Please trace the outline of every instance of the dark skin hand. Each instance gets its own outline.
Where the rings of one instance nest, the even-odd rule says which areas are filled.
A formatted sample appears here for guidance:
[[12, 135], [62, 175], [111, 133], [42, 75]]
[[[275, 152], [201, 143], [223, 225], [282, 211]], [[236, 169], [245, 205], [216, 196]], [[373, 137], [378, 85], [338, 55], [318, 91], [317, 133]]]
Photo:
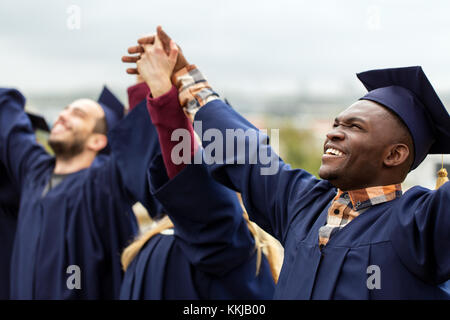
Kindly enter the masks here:
[[404, 180], [413, 160], [412, 153], [411, 139], [405, 138], [394, 117], [382, 106], [372, 101], [362, 100], [357, 102], [339, 114], [334, 123], [332, 130], [328, 132], [324, 145], [324, 154], [322, 158], [322, 164], [319, 170], [319, 177], [328, 180], [335, 186], [345, 191], [377, 186], [400, 183]]
[[[146, 36], [139, 39], [138, 40], [139, 45], [130, 47], [128, 49], [128, 54], [137, 54], [139, 55], [127, 56], [122, 56], [122, 62], [129, 63], [136, 63], [140, 58], [140, 54], [144, 52], [142, 45], [149, 44], [153, 44], [155, 39], [155, 35], [149, 35], [151, 36]], [[163, 47], [167, 55], [169, 55], [170, 49], [170, 43], [171, 39], [164, 31], [161, 26], [157, 26], [157, 34], [163, 45]], [[181, 50], [178, 45], [179, 51], [175, 67], [173, 73], [174, 74], [183, 68], [188, 65], [188, 63]], [[139, 74], [137, 68], [129, 68], [125, 71], [129, 74]]]

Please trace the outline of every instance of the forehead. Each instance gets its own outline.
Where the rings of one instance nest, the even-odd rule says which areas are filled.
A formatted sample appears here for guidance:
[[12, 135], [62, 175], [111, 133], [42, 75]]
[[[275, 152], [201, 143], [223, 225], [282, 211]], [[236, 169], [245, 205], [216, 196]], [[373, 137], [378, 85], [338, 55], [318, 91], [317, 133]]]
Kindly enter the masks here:
[[69, 109], [78, 109], [87, 114], [88, 116], [96, 118], [100, 118], [104, 116], [104, 111], [100, 105], [95, 101], [90, 99], [79, 99], [74, 101], [66, 107]]
[[340, 113], [336, 118], [336, 119], [340, 121], [344, 121], [350, 119], [357, 118], [367, 122], [371, 122], [376, 121], [393, 118], [388, 110], [383, 106], [375, 102], [368, 100], [359, 100]]

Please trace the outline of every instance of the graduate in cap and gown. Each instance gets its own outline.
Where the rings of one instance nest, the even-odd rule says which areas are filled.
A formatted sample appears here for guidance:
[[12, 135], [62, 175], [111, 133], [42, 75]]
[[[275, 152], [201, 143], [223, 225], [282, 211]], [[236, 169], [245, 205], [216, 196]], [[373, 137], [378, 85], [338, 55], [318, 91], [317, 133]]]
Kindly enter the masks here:
[[[275, 163], [278, 168], [276, 174], [262, 175], [260, 170], [268, 165], [254, 164], [236, 164], [239, 154], [221, 164], [212, 164], [209, 169], [217, 180], [242, 193], [250, 217], [279, 239], [285, 248], [285, 258], [275, 295], [276, 299], [449, 299], [450, 295], [439, 286], [450, 278], [450, 218], [448, 206], [450, 199], [450, 184], [446, 183], [438, 191], [415, 186], [403, 194], [400, 184], [409, 172], [417, 167], [429, 153], [450, 153], [450, 118], [446, 110], [420, 67], [410, 67], [369, 71], [357, 75], [369, 92], [357, 102], [339, 114], [325, 140], [321, 167], [319, 173], [321, 180], [301, 169], [293, 169], [282, 161], [270, 147], [266, 137], [258, 133], [258, 147], [271, 156], [271, 166]], [[217, 128], [223, 132], [228, 128], [256, 129], [236, 112], [217, 99], [198, 111], [195, 119], [201, 121], [204, 129]]]
[[[428, 154], [450, 154], [450, 116], [420, 66], [376, 70], [359, 73], [358, 77], [369, 92], [337, 116], [325, 139], [323, 156], [318, 178], [302, 169], [293, 169], [280, 158], [269, 145], [268, 137], [258, 130], [237, 112], [221, 101], [195, 66], [191, 65], [175, 74], [180, 104], [201, 122], [200, 139], [208, 129], [219, 130], [224, 138], [228, 129], [240, 129], [251, 134], [232, 143], [244, 143], [243, 151], [232, 154], [205, 152], [207, 166], [213, 177], [222, 184], [241, 193], [250, 218], [278, 239], [285, 249], [284, 262], [273, 298], [280, 299], [449, 299], [450, 295], [443, 285], [450, 277], [450, 183], [444, 183], [437, 191], [416, 186], [403, 193], [401, 185], [408, 173], [416, 168]], [[214, 138], [201, 141], [205, 150], [214, 142], [214, 148], [228, 149]], [[262, 159], [261, 153], [271, 160]], [[170, 98], [168, 94], [160, 99]]]
[[[50, 156], [36, 141], [30, 122], [24, 111], [25, 98], [15, 89], [1, 88], [0, 93], [0, 159], [20, 193], [20, 205], [18, 222], [11, 263], [11, 299], [107, 299], [118, 298], [122, 275], [120, 253], [134, 235], [128, 211], [129, 207], [138, 200], [148, 208], [154, 208], [153, 200], [149, 195], [145, 174], [151, 159], [159, 149], [156, 132], [151, 123], [145, 105], [137, 106], [122, 120], [123, 110], [87, 99], [76, 100], [61, 112], [50, 133], [49, 143], [55, 153], [55, 157]], [[111, 150], [108, 158], [94, 163], [96, 157], [107, 145]]]
[[[163, 70], [168, 81], [161, 87], [161, 79], [151, 74], [159, 68], [148, 70], [149, 64], [140, 65], [140, 73], [152, 90], [152, 95], [148, 97], [148, 109], [159, 136], [162, 154], [154, 159], [148, 175], [149, 179], [150, 191], [163, 207], [166, 214], [155, 217], [155, 224], [124, 251], [122, 261], [126, 270], [121, 291], [121, 299], [271, 299], [278, 274], [275, 263], [282, 258], [267, 236], [244, 214], [236, 193], [214, 181], [210, 176], [205, 165], [201, 164], [187, 166], [172, 159], [171, 155], [176, 143], [169, 138], [176, 129], [184, 129], [189, 139], [194, 137], [193, 127], [177, 103], [177, 90], [169, 81], [176, 62], [176, 55], [172, 51], [170, 58], [171, 64]], [[191, 158], [195, 152], [201, 152], [192, 143], [186, 155]], [[153, 62], [160, 63], [170, 61], [164, 52]], [[157, 37], [155, 44], [159, 49], [163, 46]], [[169, 100], [176, 101], [170, 105], [166, 104]], [[148, 54], [148, 58], [153, 58], [153, 54]], [[168, 90], [169, 97], [163, 93]]]

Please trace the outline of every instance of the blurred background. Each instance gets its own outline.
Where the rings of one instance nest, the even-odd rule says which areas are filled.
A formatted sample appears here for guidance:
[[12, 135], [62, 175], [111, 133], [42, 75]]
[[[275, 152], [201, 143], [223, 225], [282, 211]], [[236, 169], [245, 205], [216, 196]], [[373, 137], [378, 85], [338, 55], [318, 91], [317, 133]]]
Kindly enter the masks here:
[[[137, 37], [154, 32], [157, 25], [162, 25], [168, 34], [179, 44], [190, 63], [196, 64], [208, 78], [211, 85], [239, 111], [260, 128], [279, 129], [279, 146], [282, 157], [294, 167], [304, 168], [317, 175], [325, 135], [336, 115], [366, 93], [354, 73], [377, 68], [421, 65], [445, 104], [450, 106], [450, 3], [443, 0], [428, 1], [384, 0], [311, 1], [265, 0], [254, 1], [230, 0], [163, 1], [49, 0], [32, 1], [16, 0], [2, 0], [0, 6], [0, 86], [19, 88], [27, 98], [27, 109], [42, 114], [51, 125], [61, 109], [75, 99], [83, 97], [96, 99], [105, 83], [127, 104], [126, 88], [135, 82], [135, 78], [125, 73], [126, 67], [120, 60], [130, 45], [134, 45]], [[404, 188], [417, 184], [434, 189], [436, 173], [441, 164], [442, 156], [429, 156], [427, 160], [407, 178]], [[445, 156], [444, 161], [449, 171], [450, 157]]]

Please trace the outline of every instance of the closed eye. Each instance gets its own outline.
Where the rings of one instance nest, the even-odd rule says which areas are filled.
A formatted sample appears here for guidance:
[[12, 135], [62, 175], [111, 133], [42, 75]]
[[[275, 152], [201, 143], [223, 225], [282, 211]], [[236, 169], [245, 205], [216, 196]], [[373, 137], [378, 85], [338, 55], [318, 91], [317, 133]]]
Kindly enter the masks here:
[[340, 125], [350, 128], [356, 128], [361, 130], [366, 131], [366, 124], [367, 124], [365, 120], [359, 117], [351, 117], [343, 119], [341, 119], [338, 117], [336, 117], [333, 126], [334, 129]]
[[81, 118], [86, 118], [87, 114], [81, 109], [76, 107], [73, 109], [73, 113], [76, 117], [77, 116]]
[[339, 123], [334, 123], [332, 127], [335, 128], [339, 126], [340, 125], [341, 125], [345, 127], [351, 128], [355, 128], [363, 130], [363, 127], [361, 125], [353, 123], [348, 124], [344, 123], [338, 124]]

